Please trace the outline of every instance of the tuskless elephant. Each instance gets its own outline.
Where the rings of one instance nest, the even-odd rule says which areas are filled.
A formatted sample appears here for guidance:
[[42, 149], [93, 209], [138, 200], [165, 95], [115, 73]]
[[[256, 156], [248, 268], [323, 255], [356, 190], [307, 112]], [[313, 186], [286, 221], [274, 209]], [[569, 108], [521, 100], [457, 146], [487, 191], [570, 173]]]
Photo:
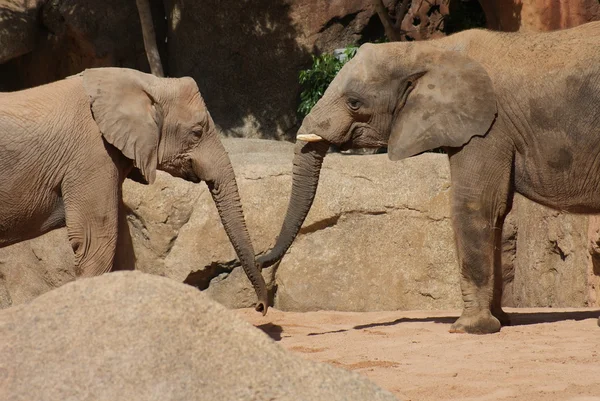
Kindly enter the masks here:
[[317, 188], [322, 161], [331, 143], [343, 149], [387, 146], [390, 160], [401, 160], [441, 146], [448, 152], [452, 182], [451, 213], [459, 263], [464, 310], [450, 332], [494, 333], [510, 321], [501, 308], [501, 236], [504, 220], [510, 210], [514, 193], [519, 193], [536, 202], [557, 209], [577, 213], [600, 213], [600, 21], [570, 29], [546, 33], [504, 33], [481, 30], [469, 30], [436, 40], [406, 43], [364, 44], [355, 57], [343, 67], [312, 111], [306, 116], [298, 132], [293, 163], [292, 193], [280, 233], [273, 248], [256, 260], [263, 268], [281, 259], [295, 238], [312, 204]]
[[49, 231], [66, 225], [69, 239], [75, 255], [76, 267], [79, 276], [94, 276], [109, 271], [113, 266], [121, 226], [126, 225], [121, 193], [123, 180], [128, 177], [150, 184], [154, 182], [157, 169], [195, 183], [205, 181], [212, 195], [223, 224], [243, 267], [258, 296], [257, 310], [266, 313], [268, 305], [266, 285], [256, 264], [253, 247], [246, 226], [233, 168], [195, 82], [192, 78], [160, 78], [134, 70], [119, 68], [90, 69], [64, 80], [22, 91], [0, 94], [0, 227], [0, 247], [36, 237]]

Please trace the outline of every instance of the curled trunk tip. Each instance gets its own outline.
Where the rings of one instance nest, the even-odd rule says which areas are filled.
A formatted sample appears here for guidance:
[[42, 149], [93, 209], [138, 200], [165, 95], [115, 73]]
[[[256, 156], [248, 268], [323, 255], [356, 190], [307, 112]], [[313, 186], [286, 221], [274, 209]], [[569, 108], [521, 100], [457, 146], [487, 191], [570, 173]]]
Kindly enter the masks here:
[[229, 158], [219, 140], [217, 144], [217, 149], [209, 158], [205, 158], [201, 163], [194, 164], [197, 175], [205, 181], [209, 189], [226, 232], [241, 264], [257, 295], [258, 301], [256, 305], [256, 310], [266, 315], [268, 307], [268, 293], [265, 281], [256, 262], [254, 250], [246, 225], [234, 172]]

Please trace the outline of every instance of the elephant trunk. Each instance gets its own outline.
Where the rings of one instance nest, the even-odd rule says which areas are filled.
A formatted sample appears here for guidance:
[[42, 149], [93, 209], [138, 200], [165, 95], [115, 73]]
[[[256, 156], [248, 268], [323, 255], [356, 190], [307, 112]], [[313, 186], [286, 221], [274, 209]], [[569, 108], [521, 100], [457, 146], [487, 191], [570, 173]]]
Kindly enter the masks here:
[[240, 198], [234, 173], [230, 160], [222, 144], [217, 140], [217, 150], [213, 149], [212, 157], [203, 157], [196, 167], [198, 176], [206, 182], [215, 203], [223, 225], [239, 259], [242, 267], [253, 286], [258, 298], [256, 310], [266, 315], [268, 307], [268, 294], [263, 276], [255, 260], [255, 255], [253, 247], [245, 222]]
[[318, 184], [321, 167], [325, 155], [329, 147], [329, 143], [325, 141], [319, 142], [311, 142], [297, 141], [295, 148], [295, 153], [293, 163], [293, 179], [291, 196], [285, 218], [279, 235], [273, 248], [268, 252], [256, 259], [258, 264], [261, 268], [270, 266], [280, 260], [291, 245], [299, 231], [312, 205]]

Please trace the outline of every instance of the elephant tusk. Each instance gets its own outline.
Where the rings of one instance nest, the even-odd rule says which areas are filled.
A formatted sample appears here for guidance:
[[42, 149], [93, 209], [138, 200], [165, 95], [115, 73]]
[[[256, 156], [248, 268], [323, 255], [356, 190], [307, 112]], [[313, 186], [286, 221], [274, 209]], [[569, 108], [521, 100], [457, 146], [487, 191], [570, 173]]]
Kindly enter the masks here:
[[313, 134], [300, 134], [298, 135], [297, 136], [297, 140], [305, 141], [306, 142], [315, 142], [324, 141], [324, 138], [320, 137], [319, 135]]

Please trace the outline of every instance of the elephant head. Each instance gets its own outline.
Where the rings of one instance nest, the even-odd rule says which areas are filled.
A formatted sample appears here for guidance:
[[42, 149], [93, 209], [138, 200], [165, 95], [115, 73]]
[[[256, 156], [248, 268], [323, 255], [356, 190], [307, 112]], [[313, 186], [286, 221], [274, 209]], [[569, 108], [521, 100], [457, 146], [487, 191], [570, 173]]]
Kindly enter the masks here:
[[213, 197], [222, 222], [244, 270], [254, 287], [258, 297], [257, 310], [266, 313], [268, 305], [266, 284], [255, 262], [253, 246], [246, 227], [234, 172], [229, 158], [219, 138], [218, 132], [201, 96], [195, 81], [191, 78], [160, 78], [133, 70], [117, 68], [87, 69], [83, 74], [83, 83], [90, 100], [92, 115], [105, 141], [119, 150], [133, 165], [133, 171], [130, 177], [136, 177], [147, 183], [154, 183], [157, 168], [172, 175], [195, 183], [205, 181]]
[[467, 144], [472, 137], [485, 135], [495, 120], [497, 107], [491, 79], [481, 65], [460, 52], [436, 47], [430, 42], [396, 43], [364, 44], [353, 58], [342, 68], [322, 97], [303, 121], [298, 133], [293, 164], [293, 186], [288, 209], [275, 246], [268, 252], [257, 259], [261, 267], [272, 265], [283, 256], [295, 238], [311, 206], [317, 188], [321, 165], [331, 143], [342, 149], [388, 146], [388, 155], [391, 160], [403, 159], [437, 147], [459, 148]]

